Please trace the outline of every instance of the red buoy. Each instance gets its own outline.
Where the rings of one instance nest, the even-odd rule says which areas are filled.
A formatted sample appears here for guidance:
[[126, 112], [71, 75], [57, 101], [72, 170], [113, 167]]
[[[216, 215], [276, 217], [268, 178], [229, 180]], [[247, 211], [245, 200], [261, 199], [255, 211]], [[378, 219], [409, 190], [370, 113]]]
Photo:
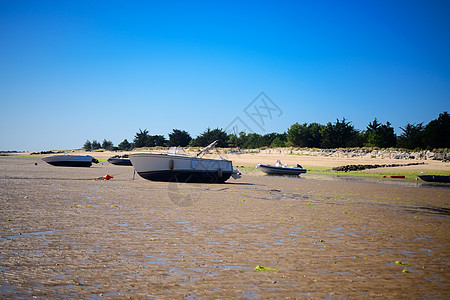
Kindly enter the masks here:
[[102, 179], [108, 180], [113, 178], [114, 177], [108, 174], [107, 174], [101, 178], [104, 178]]

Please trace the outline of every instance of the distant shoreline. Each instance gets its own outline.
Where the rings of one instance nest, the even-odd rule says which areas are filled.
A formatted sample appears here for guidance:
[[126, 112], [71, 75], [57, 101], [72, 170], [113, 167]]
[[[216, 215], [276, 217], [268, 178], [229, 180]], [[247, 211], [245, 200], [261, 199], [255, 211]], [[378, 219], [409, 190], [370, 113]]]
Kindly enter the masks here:
[[4, 154], [11, 153], [28, 153], [28, 151], [24, 151], [10, 150], [1, 150], [0, 153], [6, 153]]
[[[377, 158], [403, 160], [435, 160], [450, 161], [450, 149], [418, 150], [392, 149], [350, 148], [329, 149], [309, 148], [303, 148], [285, 147], [283, 148], [269, 148], [249, 149], [217, 148], [211, 151], [211, 153], [230, 154], [263, 154], [294, 155], [314, 156], [335, 157], [360, 158]], [[159, 152], [165, 153], [171, 147], [152, 147], [150, 148], [137, 148], [130, 151], [118, 150], [120, 151], [111, 151], [102, 149], [91, 151], [87, 151], [82, 149], [64, 150], [54, 150], [38, 151], [34, 152], [13, 150], [9, 151], [0, 151], [1, 154], [13, 154], [18, 153], [28, 155], [43, 155], [65, 153], [90, 153], [93, 155], [102, 155], [102, 153], [114, 153], [118, 154], [144, 151]], [[184, 147], [186, 153], [197, 153], [201, 148], [199, 147]]]
[[[383, 166], [404, 165], [393, 167], [380, 167], [372, 169], [345, 172], [345, 174], [352, 176], [364, 176], [403, 175], [407, 178], [414, 179], [419, 174], [450, 175], [450, 163], [448, 159], [448, 152], [438, 152], [424, 151], [420, 152], [406, 151], [373, 150], [365, 149], [306, 149], [284, 148], [252, 149], [235, 151], [229, 148], [220, 148], [209, 151], [208, 156], [214, 159], [224, 159], [231, 160], [234, 167], [239, 169], [244, 174], [259, 174], [260, 171], [255, 170], [255, 166], [259, 163], [274, 165], [279, 160], [284, 164], [291, 166], [299, 164], [308, 170], [308, 174], [338, 175], [344, 172], [331, 171], [333, 168], [351, 165], [378, 165]], [[4, 153], [0, 156], [14, 156], [34, 159], [36, 163], [40, 162], [42, 157], [50, 155], [65, 153], [75, 155], [89, 155], [102, 162], [107, 164], [107, 159], [113, 156], [138, 152], [149, 151], [155, 153], [166, 153], [169, 148], [157, 147], [153, 148], [142, 148], [131, 151], [85, 151], [80, 149], [76, 150], [56, 150], [37, 152]], [[188, 148], [183, 148], [188, 155], [193, 155], [198, 152], [200, 148]]]

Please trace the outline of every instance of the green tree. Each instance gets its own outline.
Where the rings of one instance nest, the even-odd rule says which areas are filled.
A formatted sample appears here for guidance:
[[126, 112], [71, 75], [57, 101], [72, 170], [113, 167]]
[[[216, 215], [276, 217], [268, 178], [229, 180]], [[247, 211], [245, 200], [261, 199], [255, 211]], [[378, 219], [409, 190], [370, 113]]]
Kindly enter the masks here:
[[275, 138], [273, 139], [272, 140], [270, 146], [275, 148], [284, 147], [286, 146], [287, 140], [287, 134], [285, 133], [281, 134], [276, 134]]
[[320, 123], [313, 122], [308, 125], [308, 131], [307, 142], [306, 146], [309, 147], [320, 147], [322, 139], [322, 131], [324, 127], [323, 125], [319, 124]]
[[95, 150], [99, 149], [101, 148], [101, 144], [96, 140], [93, 140], [92, 143], [92, 149]]
[[250, 133], [246, 136], [246, 140], [243, 146], [243, 148], [249, 149], [253, 149], [260, 148], [264, 146], [263, 141], [263, 139], [261, 135], [257, 133]]
[[173, 129], [172, 133], [169, 134], [169, 137], [168, 146], [172, 147], [173, 146], [177, 147], [177, 146], [181, 147], [185, 147], [189, 144], [192, 139], [188, 132], [187, 132], [183, 130]]
[[394, 147], [397, 143], [397, 137], [394, 132], [394, 128], [391, 126], [390, 122], [386, 122], [386, 124], [381, 125], [379, 130], [379, 134], [381, 138], [381, 142], [378, 147], [385, 148]]
[[111, 141], [107, 141], [105, 138], [102, 143], [102, 147], [101, 145], [102, 148], [110, 151], [114, 149], [114, 146], [112, 142]]
[[235, 148], [239, 147], [238, 146], [238, 137], [234, 134], [230, 134], [228, 135], [228, 139], [227, 143], [228, 147]]
[[282, 134], [277, 133], [275, 132], [271, 132], [273, 133], [268, 133], [262, 136], [262, 141], [261, 143], [262, 147], [273, 147], [272, 145], [274, 140], [278, 138], [279, 143], [281, 142]]
[[152, 136], [148, 136], [148, 137], [145, 144], [146, 147], [165, 146], [166, 146], [167, 141], [163, 135], [154, 135]]
[[149, 137], [149, 133], [148, 133], [147, 129], [142, 130], [140, 129], [139, 128], [139, 132], [136, 133], [133, 142], [133, 144], [135, 148], [144, 147], [146, 147], [147, 141]]
[[212, 130], [208, 127], [203, 133], [196, 138], [192, 140], [191, 139], [190, 145], [196, 147], [204, 147], [208, 145], [216, 140], [218, 140], [217, 147], [226, 147], [229, 145], [227, 144], [228, 138], [228, 134], [222, 129], [217, 128]]
[[307, 123], [302, 124], [302, 125], [297, 122], [295, 124], [291, 125], [287, 132], [287, 138], [289, 143], [293, 146], [304, 147], [306, 144], [306, 140], [305, 142], [306, 136], [306, 131]]
[[84, 143], [83, 149], [87, 150], [88, 151], [92, 150], [92, 144], [89, 140], [85, 140], [87, 141]]
[[446, 112], [440, 113], [438, 118], [429, 122], [426, 126], [424, 130], [424, 141], [426, 146], [431, 149], [436, 148], [450, 148], [450, 115]]
[[395, 146], [397, 142], [397, 138], [394, 132], [394, 130], [389, 122], [386, 122], [386, 124], [382, 124], [378, 122], [376, 117], [373, 122], [368, 124], [366, 128], [365, 135], [366, 142], [365, 145], [367, 146], [374, 147], [387, 148]]
[[118, 149], [121, 150], [126, 151], [130, 151], [132, 148], [132, 144], [127, 141], [129, 140], [125, 139], [120, 143], [118, 145]]
[[304, 147], [320, 147], [322, 138], [322, 131], [324, 127], [323, 125], [316, 123], [311, 123], [308, 125], [307, 123], [301, 124], [295, 123], [288, 129], [287, 134], [287, 140], [289, 144], [293, 146]]
[[322, 130], [322, 147], [327, 148], [332, 148], [353, 147], [357, 145], [358, 131], [354, 129], [353, 125], [349, 121], [348, 123], [344, 117], [341, 122], [337, 119], [335, 123], [328, 122], [326, 126]]
[[237, 138], [237, 146], [242, 148], [246, 148], [244, 146], [247, 142], [248, 138], [246, 133], [244, 132], [240, 132]]
[[382, 124], [378, 122], [376, 118], [375, 118], [373, 122], [369, 123], [366, 128], [365, 135], [366, 142], [366, 146], [373, 147], [375, 147], [379, 145], [381, 141], [380, 142], [380, 137], [378, 134], [379, 129], [381, 125]]
[[398, 146], [402, 148], [410, 149], [414, 149], [418, 148], [423, 149], [424, 147], [423, 138], [424, 128], [423, 123], [420, 123], [416, 125], [414, 124], [406, 123], [408, 124], [404, 128], [400, 127], [400, 128], [403, 132], [398, 138]]

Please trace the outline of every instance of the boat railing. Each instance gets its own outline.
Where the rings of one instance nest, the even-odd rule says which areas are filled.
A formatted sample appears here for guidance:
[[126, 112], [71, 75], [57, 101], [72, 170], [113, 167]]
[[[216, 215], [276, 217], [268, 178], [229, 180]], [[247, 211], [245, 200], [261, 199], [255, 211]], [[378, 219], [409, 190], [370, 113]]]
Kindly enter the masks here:
[[199, 152], [197, 153], [196, 157], [200, 158], [201, 157], [204, 155], [215, 146], [218, 142], [218, 140], [216, 140], [204, 148]]

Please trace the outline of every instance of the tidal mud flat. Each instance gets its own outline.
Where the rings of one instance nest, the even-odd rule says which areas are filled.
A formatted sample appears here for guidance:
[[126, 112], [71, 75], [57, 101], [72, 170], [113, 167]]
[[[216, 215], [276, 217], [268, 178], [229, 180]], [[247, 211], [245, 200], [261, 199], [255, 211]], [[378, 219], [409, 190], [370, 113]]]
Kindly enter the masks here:
[[[0, 298], [47, 299], [74, 298], [102, 299], [107, 298], [159, 298], [243, 298], [250, 299], [273, 298], [345, 298], [438, 299], [449, 298], [450, 230], [450, 189], [448, 185], [424, 184], [410, 181], [405, 184], [389, 184], [380, 180], [352, 180], [304, 175], [300, 178], [245, 175], [239, 180], [230, 179], [226, 184], [198, 184], [151, 182], [134, 175], [132, 167], [116, 166], [104, 163], [87, 168], [52, 167], [36, 158], [0, 157]], [[98, 179], [106, 174], [114, 175], [110, 181]]]

